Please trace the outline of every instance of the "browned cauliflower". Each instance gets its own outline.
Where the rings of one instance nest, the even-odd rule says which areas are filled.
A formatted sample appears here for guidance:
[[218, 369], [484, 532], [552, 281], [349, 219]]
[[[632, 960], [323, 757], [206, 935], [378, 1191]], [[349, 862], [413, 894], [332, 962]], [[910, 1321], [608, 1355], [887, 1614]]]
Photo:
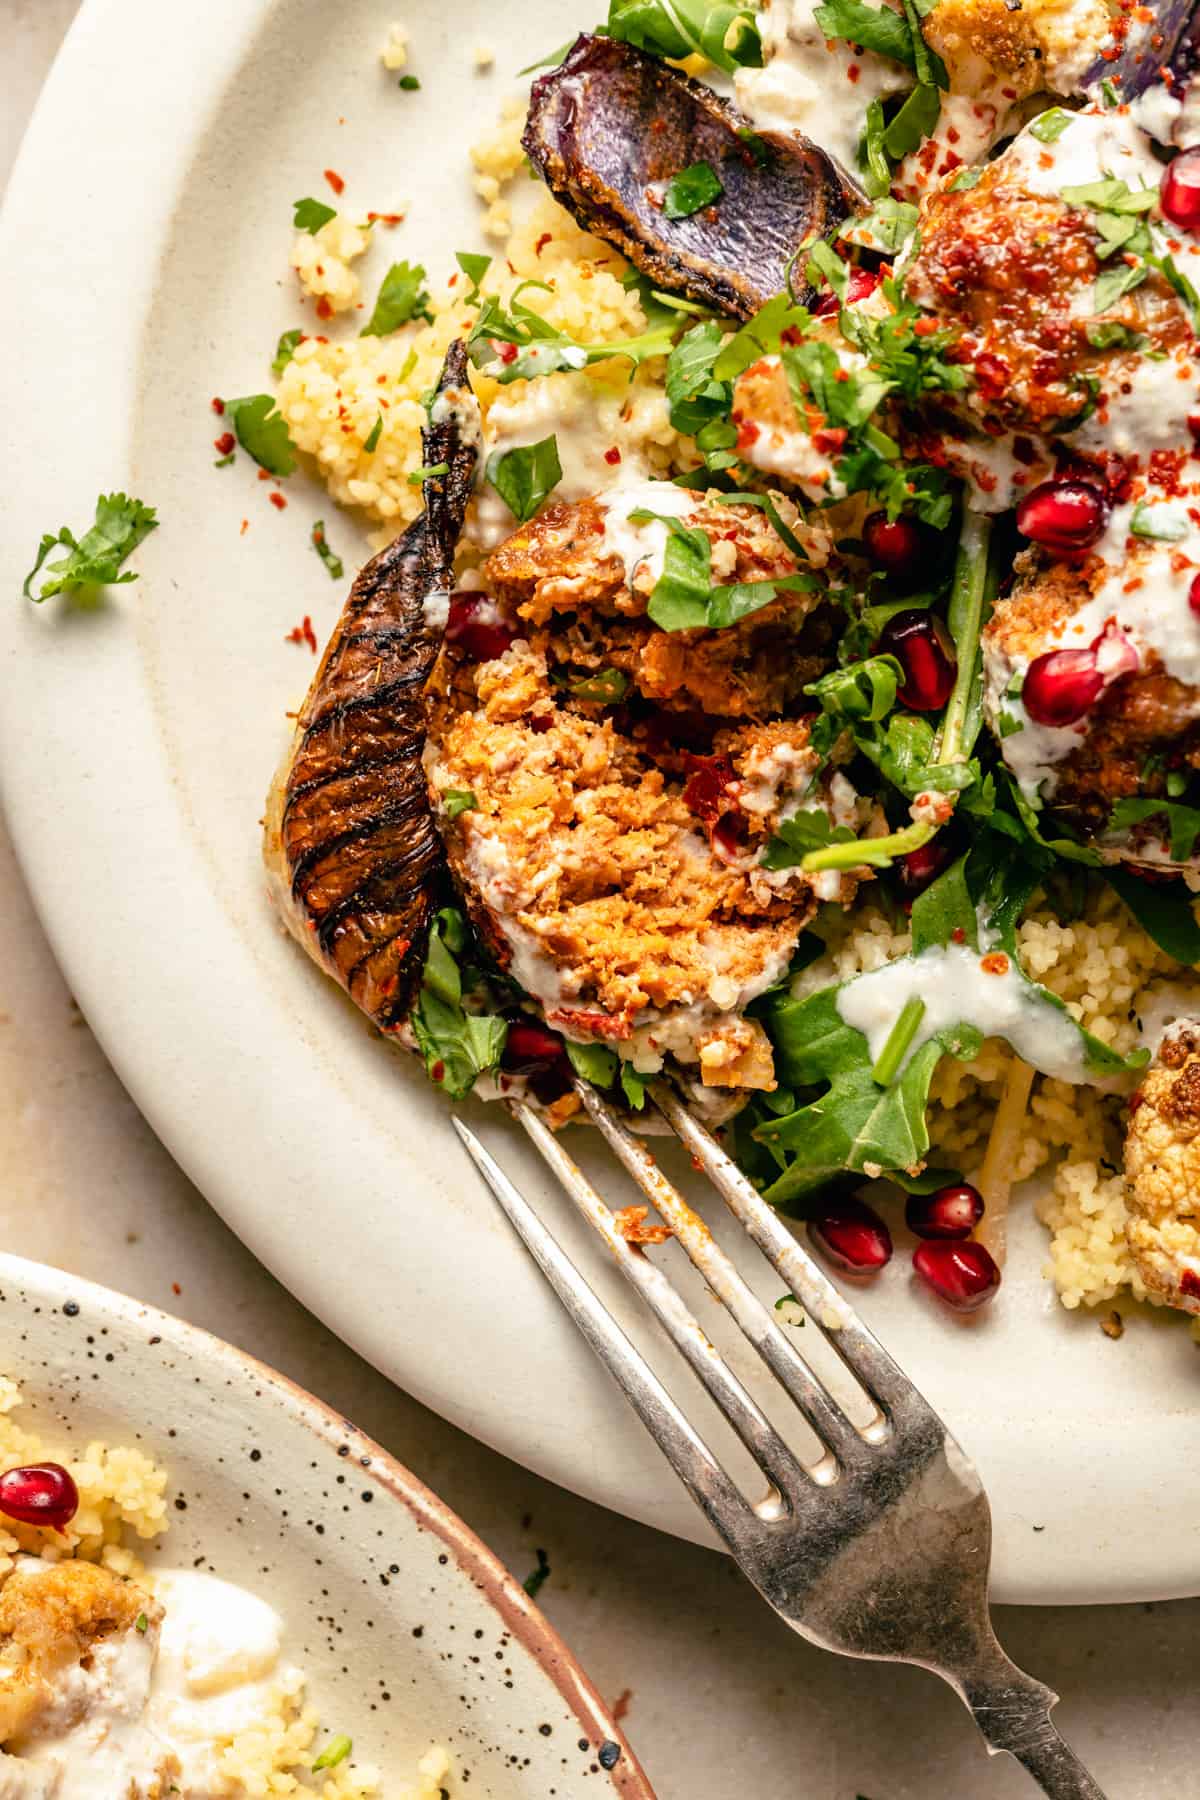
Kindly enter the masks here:
[[1156, 1059], [1134, 1101], [1125, 1154], [1128, 1215], [1127, 1241], [1146, 1289], [1169, 1305], [1200, 1315], [1200, 1022], [1182, 1021], [1165, 1034]]

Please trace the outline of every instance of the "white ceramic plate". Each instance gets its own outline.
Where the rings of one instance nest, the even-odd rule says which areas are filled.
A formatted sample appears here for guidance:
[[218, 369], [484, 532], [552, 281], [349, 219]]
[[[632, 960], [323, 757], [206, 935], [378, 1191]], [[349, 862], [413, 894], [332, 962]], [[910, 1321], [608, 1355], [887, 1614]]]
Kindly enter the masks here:
[[0, 1254], [0, 1369], [21, 1384], [24, 1403], [17, 1417], [52, 1445], [81, 1448], [92, 1439], [138, 1445], [169, 1469], [170, 1529], [146, 1558], [188, 1568], [195, 1562], [264, 1596], [284, 1617], [288, 1657], [304, 1666], [321, 1720], [352, 1736], [359, 1758], [383, 1768], [390, 1793], [403, 1787], [432, 1741], [451, 1749], [458, 1778], [454, 1790], [489, 1800], [539, 1800], [604, 1793], [627, 1800], [654, 1800], [632, 1753], [573, 1657], [517, 1584], [467, 1527], [396, 1460], [285, 1378], [218, 1339], [108, 1290], [38, 1264]]
[[[9, 817], [42, 914], [82, 1005], [136, 1099], [192, 1177], [265, 1263], [354, 1347], [439, 1412], [542, 1474], [659, 1527], [702, 1539], [699, 1517], [570, 1328], [465, 1164], [442, 1106], [414, 1067], [388, 1052], [278, 929], [266, 905], [256, 829], [266, 785], [313, 664], [283, 636], [307, 612], [324, 638], [343, 599], [307, 546], [318, 508], [342, 552], [366, 555], [363, 536], [297, 475], [286, 513], [275, 512], [247, 462], [215, 472], [210, 395], [262, 390], [277, 333], [302, 319], [286, 264], [292, 203], [337, 168], [357, 209], [411, 202], [409, 223], [372, 254], [367, 289], [390, 254], [448, 268], [453, 250], [480, 246], [465, 150], [526, 64], [602, 11], [601, 0], [404, 2], [421, 93], [401, 93], [376, 60], [394, 5], [385, 0], [90, 0], [49, 83], [12, 185], [0, 255], [4, 422], [18, 437], [5, 462], [2, 767]], [[964, 1325], [912, 1291], [902, 1254], [862, 1308], [978, 1459], [995, 1506], [997, 1597], [1043, 1602], [1146, 1598], [1200, 1590], [1196, 1354], [1179, 1320], [1136, 1320], [1118, 1344], [1059, 1309], [1041, 1275], [1045, 1237], [1028, 1212], [1017, 1219], [1007, 1288], [989, 1317]], [[14, 598], [40, 531], [89, 521], [97, 491], [125, 485], [158, 506], [163, 524], [138, 553], [142, 579], [92, 614]], [[482, 1123], [527, 1187], [564, 1213], [503, 1119]], [[597, 1267], [597, 1282], [636, 1337], [648, 1342], [615, 1276]], [[481, 39], [496, 45], [498, 72], [476, 75], [472, 51]], [[563, 1235], [592, 1266], [596, 1259], [564, 1216]]]

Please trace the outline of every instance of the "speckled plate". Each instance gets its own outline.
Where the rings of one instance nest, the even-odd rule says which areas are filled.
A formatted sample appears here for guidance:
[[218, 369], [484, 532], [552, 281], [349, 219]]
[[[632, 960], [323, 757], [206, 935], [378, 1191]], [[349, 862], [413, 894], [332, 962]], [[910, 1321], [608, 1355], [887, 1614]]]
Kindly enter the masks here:
[[[407, 224], [372, 251], [363, 283], [370, 292], [390, 255], [448, 270], [454, 250], [481, 244], [466, 150], [527, 65], [604, 12], [603, 0], [338, 0], [88, 0], [46, 89], [9, 192], [0, 247], [1, 417], [21, 435], [6, 460], [0, 550], [0, 769], [11, 827], [42, 915], [78, 999], [126, 1084], [177, 1158], [258, 1256], [355, 1348], [441, 1414], [552, 1479], [667, 1530], [703, 1538], [701, 1518], [571, 1328], [476, 1180], [419, 1070], [388, 1051], [279, 929], [266, 902], [257, 841], [264, 793], [313, 663], [286, 635], [306, 613], [324, 639], [343, 599], [308, 546], [308, 527], [320, 515], [348, 564], [366, 557], [363, 533], [299, 473], [277, 513], [246, 460], [215, 472], [210, 396], [264, 389], [277, 335], [302, 319], [286, 260], [294, 198], [324, 191], [323, 169], [341, 172], [352, 209], [409, 207]], [[913, 1291], [904, 1253], [861, 1304], [978, 1461], [995, 1507], [997, 1598], [1048, 1602], [1135, 1599], [1200, 1591], [1197, 1355], [1180, 1320], [1132, 1318], [1120, 1343], [1102, 1337], [1094, 1317], [1064, 1314], [1042, 1276], [1046, 1238], [1027, 1205], [1017, 1211], [1005, 1292], [987, 1317], [963, 1323]], [[163, 523], [137, 554], [142, 577], [93, 613], [15, 600], [41, 531], [89, 521], [98, 490], [126, 486], [158, 507]], [[531, 1193], [541, 1195], [632, 1335], [664, 1361], [616, 1276], [604, 1268], [503, 1118], [480, 1123]], [[421, 91], [402, 93], [377, 56], [395, 13], [408, 23]], [[717, 1225], [769, 1301], [779, 1289], [724, 1224]], [[496, 70], [477, 74], [472, 53], [482, 39], [496, 48]], [[733, 1343], [734, 1366], [754, 1385], [752, 1360]]]
[[402, 1789], [432, 1741], [450, 1748], [459, 1780], [453, 1791], [486, 1800], [541, 1800], [607, 1793], [625, 1800], [653, 1800], [653, 1792], [623, 1737], [575, 1659], [528, 1597], [468, 1527], [392, 1457], [282, 1376], [222, 1341], [137, 1302], [42, 1265], [0, 1254], [0, 1370], [20, 1383], [25, 1403], [16, 1417], [55, 1444], [136, 1443], [170, 1470], [171, 1525], [156, 1552], [171, 1566], [197, 1563], [264, 1596], [284, 1617], [288, 1658], [304, 1667], [324, 1723], [352, 1736], [358, 1756], [383, 1768], [389, 1793]]

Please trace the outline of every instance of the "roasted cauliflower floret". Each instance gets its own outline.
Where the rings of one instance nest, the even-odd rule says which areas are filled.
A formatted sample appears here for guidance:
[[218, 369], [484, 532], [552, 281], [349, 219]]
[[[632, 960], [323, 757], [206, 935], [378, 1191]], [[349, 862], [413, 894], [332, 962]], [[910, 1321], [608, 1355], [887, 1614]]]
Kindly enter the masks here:
[[1145, 1287], [1167, 1304], [1200, 1315], [1200, 1024], [1184, 1021], [1167, 1031], [1154, 1064], [1134, 1099], [1125, 1152], [1128, 1215], [1127, 1240]]
[[65, 1705], [61, 1679], [67, 1670], [85, 1661], [103, 1642], [139, 1627], [156, 1638], [164, 1609], [140, 1588], [96, 1565], [80, 1561], [65, 1561], [49, 1567], [37, 1564], [19, 1565], [0, 1591], [0, 1745], [34, 1732], [45, 1715]]
[[1113, 38], [1113, 14], [1103, 0], [1024, 0], [1017, 9], [1001, 0], [940, 0], [923, 22], [925, 41], [944, 58], [953, 92], [1014, 103], [1040, 93], [1072, 94], [1084, 72]]

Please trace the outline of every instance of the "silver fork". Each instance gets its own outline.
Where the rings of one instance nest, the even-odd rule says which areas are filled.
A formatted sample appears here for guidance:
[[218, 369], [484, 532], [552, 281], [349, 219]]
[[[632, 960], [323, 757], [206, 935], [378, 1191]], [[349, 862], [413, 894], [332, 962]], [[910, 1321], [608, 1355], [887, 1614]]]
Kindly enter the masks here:
[[651, 1082], [649, 1097], [875, 1406], [874, 1418], [858, 1427], [802, 1357], [641, 1141], [591, 1086], [576, 1079], [576, 1090], [596, 1126], [822, 1443], [825, 1452], [815, 1464], [803, 1465], [720, 1355], [661, 1268], [623, 1235], [608, 1205], [536, 1112], [520, 1100], [508, 1102], [512, 1113], [741, 1439], [769, 1486], [758, 1505], [747, 1500], [537, 1215], [476, 1136], [456, 1118], [454, 1125], [488, 1185], [596, 1354], [607, 1367], [746, 1576], [789, 1626], [825, 1649], [860, 1658], [914, 1663], [943, 1677], [967, 1704], [991, 1752], [1013, 1755], [1054, 1800], [1104, 1800], [1104, 1794], [1049, 1719], [1058, 1696], [1015, 1666], [997, 1642], [988, 1611], [991, 1512], [977, 1472], [936, 1414], [741, 1172], [666, 1083]]

